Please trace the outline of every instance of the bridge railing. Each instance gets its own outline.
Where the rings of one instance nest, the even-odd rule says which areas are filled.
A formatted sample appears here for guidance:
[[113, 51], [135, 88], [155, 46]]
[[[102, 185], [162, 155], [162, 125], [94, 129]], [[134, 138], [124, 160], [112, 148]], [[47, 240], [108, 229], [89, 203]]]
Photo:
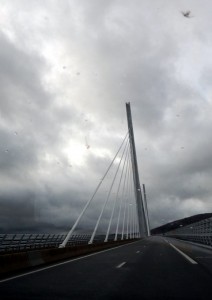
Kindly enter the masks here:
[[[58, 247], [60, 243], [64, 240], [65, 236], [64, 234], [0, 234], [0, 253], [17, 251], [44, 248]], [[89, 243], [88, 242], [90, 237], [91, 236], [86, 234], [83, 234], [79, 235], [74, 235], [70, 238], [68, 242], [68, 246], [72, 246]]]
[[171, 231], [165, 233], [164, 235], [167, 236], [181, 239], [198, 243], [210, 246], [212, 246], [212, 217], [211, 217], [188, 225], [180, 227]]
[[[0, 234], [0, 254], [8, 252], [13, 252], [45, 248], [51, 248], [58, 247], [64, 239], [66, 235], [62, 234]], [[87, 234], [80, 234], [71, 236], [66, 246], [74, 246], [86, 244], [89, 242], [91, 235]], [[94, 240], [94, 243], [99, 243], [104, 242], [105, 235], [97, 235]], [[110, 234], [108, 239], [108, 243], [109, 242], [114, 240], [114, 234]], [[121, 240], [121, 235], [118, 235], [118, 240]], [[127, 235], [124, 235], [123, 239], [127, 239]]]

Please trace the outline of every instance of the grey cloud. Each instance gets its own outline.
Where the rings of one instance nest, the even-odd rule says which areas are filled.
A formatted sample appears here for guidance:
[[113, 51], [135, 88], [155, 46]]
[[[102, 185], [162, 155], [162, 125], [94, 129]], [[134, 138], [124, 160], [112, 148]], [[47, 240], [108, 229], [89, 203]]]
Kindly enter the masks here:
[[[60, 231], [67, 230], [74, 221], [104, 173], [127, 130], [125, 114], [125, 102], [131, 101], [141, 182], [146, 183], [152, 228], [173, 219], [211, 210], [210, 198], [211, 190], [211, 151], [210, 134], [211, 130], [210, 73], [210, 58], [205, 56], [211, 49], [211, 37], [206, 28], [210, 28], [209, 3], [207, 11], [200, 6], [199, 1], [173, 1], [167, 4], [160, 0], [156, 5], [146, 1], [88, 1], [69, 1], [58, 6], [57, 1], [46, 1], [44, 6], [43, 1], [20, 1], [19, 5], [22, 9], [22, 18], [13, 18], [17, 7], [12, 1], [8, 1], [8, 22], [15, 37], [13, 41], [7, 37], [5, 31], [0, 35], [1, 93], [1, 119], [0, 128], [1, 150], [0, 154], [1, 177], [2, 231], [16, 228], [35, 231], [47, 230]], [[92, 228], [107, 189], [103, 187], [98, 198], [80, 225], [80, 231], [85, 227]], [[72, 141], [79, 151], [86, 151], [82, 165], [77, 164], [68, 152]], [[28, 208], [18, 211], [13, 223], [10, 217], [10, 207], [24, 207], [25, 200], [34, 203]], [[189, 8], [196, 16], [191, 20], [184, 20], [179, 11]], [[37, 208], [34, 224], [29, 224], [27, 215], [33, 214], [33, 204]], [[191, 64], [197, 60], [199, 73]], [[105, 229], [107, 218], [106, 214], [101, 231]], [[12, 191], [18, 190], [17, 199]], [[86, 138], [90, 148], [86, 149]], [[28, 23], [28, 30], [23, 24]], [[199, 50], [195, 51], [196, 44]]]

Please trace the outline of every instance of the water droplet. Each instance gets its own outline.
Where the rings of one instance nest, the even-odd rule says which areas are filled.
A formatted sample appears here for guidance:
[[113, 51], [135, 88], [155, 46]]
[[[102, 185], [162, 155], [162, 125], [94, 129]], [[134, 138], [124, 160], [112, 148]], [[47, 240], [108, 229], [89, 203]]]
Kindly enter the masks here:
[[4, 151], [7, 153], [10, 151], [7, 149]]
[[16, 132], [13, 133], [16, 135], [18, 135], [18, 133]]
[[87, 138], [85, 136], [85, 145], [88, 150], [90, 147], [90, 146], [87, 141]]

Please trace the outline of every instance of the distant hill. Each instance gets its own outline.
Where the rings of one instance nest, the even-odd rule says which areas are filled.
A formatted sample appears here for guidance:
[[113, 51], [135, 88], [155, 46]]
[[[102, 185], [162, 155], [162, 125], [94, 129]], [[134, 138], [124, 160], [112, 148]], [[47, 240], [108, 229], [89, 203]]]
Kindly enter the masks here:
[[189, 225], [196, 222], [212, 217], [212, 213], [206, 213], [204, 214], [200, 214], [185, 218], [170, 222], [159, 227], [152, 229], [151, 232], [152, 235], [162, 234], [174, 229], [184, 226]]

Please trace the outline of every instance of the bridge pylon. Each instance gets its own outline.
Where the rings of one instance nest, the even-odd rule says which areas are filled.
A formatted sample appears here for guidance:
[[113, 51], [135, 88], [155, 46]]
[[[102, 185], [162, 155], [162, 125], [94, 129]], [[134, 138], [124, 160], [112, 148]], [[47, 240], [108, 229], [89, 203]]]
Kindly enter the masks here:
[[139, 176], [136, 152], [134, 135], [132, 119], [130, 103], [126, 103], [126, 109], [128, 125], [129, 134], [131, 159], [132, 165], [134, 187], [134, 191], [136, 200], [137, 208], [138, 219], [140, 236], [143, 237], [148, 236], [149, 234], [147, 217], [145, 208], [145, 204], [144, 199], [142, 196], [142, 191], [141, 189]]

